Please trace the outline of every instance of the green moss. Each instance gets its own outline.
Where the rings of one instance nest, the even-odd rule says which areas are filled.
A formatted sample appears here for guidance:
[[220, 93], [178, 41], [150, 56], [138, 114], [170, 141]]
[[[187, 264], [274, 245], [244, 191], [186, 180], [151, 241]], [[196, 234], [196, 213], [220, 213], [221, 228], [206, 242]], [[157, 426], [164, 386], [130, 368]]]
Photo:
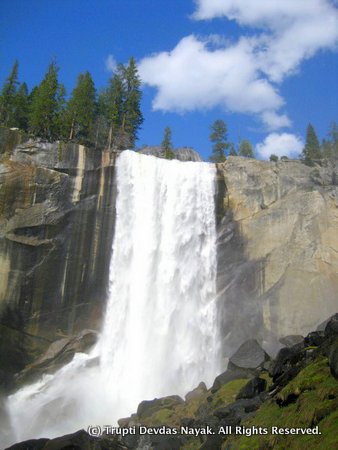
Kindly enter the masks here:
[[331, 376], [327, 362], [327, 358], [321, 358], [305, 368], [285, 387], [279, 393], [276, 398], [287, 406], [279, 406], [275, 401], [271, 400], [264, 403], [253, 418], [242, 423], [245, 426], [267, 427], [269, 432], [272, 426], [283, 427], [313, 427], [318, 424], [321, 435], [275, 435], [271, 434], [247, 437], [243, 436], [239, 437], [233, 436], [227, 439], [224, 448], [231, 444], [233, 449], [268, 449], [272, 448], [277, 450], [292, 449], [298, 450], [305, 449], [326, 449], [337, 448], [338, 444], [337, 428], [338, 382]]
[[211, 404], [212, 407], [215, 408], [226, 405], [232, 403], [236, 400], [236, 396], [239, 392], [242, 387], [248, 382], [248, 379], [238, 379], [229, 382], [221, 387], [213, 396]]

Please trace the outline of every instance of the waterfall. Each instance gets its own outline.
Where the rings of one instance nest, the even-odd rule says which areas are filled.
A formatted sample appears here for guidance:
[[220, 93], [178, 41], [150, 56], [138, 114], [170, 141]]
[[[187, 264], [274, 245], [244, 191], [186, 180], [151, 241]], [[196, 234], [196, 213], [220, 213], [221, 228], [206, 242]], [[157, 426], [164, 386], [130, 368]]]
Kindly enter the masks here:
[[116, 222], [110, 270], [109, 296], [101, 336], [90, 354], [76, 354], [73, 360], [53, 375], [46, 375], [36, 383], [24, 387], [8, 398], [8, 408], [15, 433], [13, 441], [41, 437], [52, 437], [72, 432], [92, 424], [115, 424], [117, 419], [135, 412], [139, 401], [172, 394], [184, 395], [202, 380], [210, 385], [218, 370], [218, 341], [216, 307], [216, 240], [214, 203], [215, 189], [215, 166], [209, 163], [169, 161], [124, 150], [117, 160], [117, 185]]

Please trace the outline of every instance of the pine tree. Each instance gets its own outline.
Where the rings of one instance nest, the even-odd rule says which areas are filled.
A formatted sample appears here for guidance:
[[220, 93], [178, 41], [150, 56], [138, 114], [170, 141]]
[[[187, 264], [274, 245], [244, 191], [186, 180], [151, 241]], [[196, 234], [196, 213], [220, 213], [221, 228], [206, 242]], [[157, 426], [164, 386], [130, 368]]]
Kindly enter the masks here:
[[22, 83], [15, 96], [14, 106], [15, 104], [14, 113], [14, 122], [17, 127], [21, 129], [26, 131], [28, 128], [29, 103], [28, 87], [26, 83]]
[[32, 101], [30, 110], [29, 123], [30, 130], [36, 135], [49, 140], [57, 139], [60, 135], [60, 118], [64, 104], [64, 95], [65, 91], [63, 86], [58, 83], [58, 68], [54, 60], [49, 66], [46, 74], [44, 78], [31, 97]]
[[122, 132], [128, 136], [131, 148], [135, 146], [135, 142], [137, 138], [137, 133], [144, 119], [141, 110], [141, 101], [142, 93], [140, 88], [141, 86], [141, 81], [137, 69], [135, 60], [132, 56], [127, 67], [121, 67], [123, 82], [123, 107], [122, 122], [121, 126]]
[[212, 124], [211, 129], [210, 139], [213, 144], [212, 154], [209, 158], [210, 162], [220, 163], [225, 161], [225, 150], [229, 147], [229, 143], [227, 141], [227, 126], [223, 120], [217, 120]]
[[165, 158], [170, 160], [175, 158], [175, 155], [173, 151], [173, 147], [171, 139], [172, 133], [171, 129], [170, 127], [166, 127], [164, 131], [164, 137], [162, 142], [161, 145], [165, 152]]
[[310, 123], [307, 128], [306, 139], [305, 148], [304, 146], [303, 152], [302, 154], [305, 161], [306, 162], [311, 163], [315, 159], [319, 159], [323, 156], [322, 155], [319, 142], [313, 126]]
[[247, 157], [250, 158], [254, 158], [254, 154], [253, 149], [251, 144], [247, 139], [243, 139], [240, 144], [239, 152], [239, 156]]
[[119, 65], [117, 71], [113, 76], [110, 81], [109, 87], [102, 93], [101, 98], [102, 111], [107, 120], [109, 125], [108, 142], [108, 148], [123, 148], [125, 144], [124, 139], [125, 141], [122, 131], [122, 118], [123, 114], [124, 92], [123, 79], [124, 69], [122, 65]]
[[16, 97], [18, 82], [18, 61], [16, 60], [13, 66], [10, 74], [6, 80], [1, 92], [0, 101], [0, 122], [4, 125], [10, 127], [18, 126], [15, 121], [15, 107]]
[[94, 125], [97, 110], [96, 95], [96, 91], [93, 80], [89, 72], [86, 72], [78, 76], [77, 85], [73, 90], [72, 94], [67, 106], [65, 113], [65, 120], [68, 131], [68, 139], [75, 139], [81, 143], [88, 144]]
[[237, 152], [233, 143], [229, 143], [229, 156], [238, 156]]

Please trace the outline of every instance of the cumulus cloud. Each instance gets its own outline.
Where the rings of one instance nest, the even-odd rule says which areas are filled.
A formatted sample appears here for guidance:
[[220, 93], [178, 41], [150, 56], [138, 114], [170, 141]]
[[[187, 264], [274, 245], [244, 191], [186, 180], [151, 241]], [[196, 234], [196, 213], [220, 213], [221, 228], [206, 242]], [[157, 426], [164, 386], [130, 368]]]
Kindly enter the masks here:
[[184, 112], [221, 106], [230, 111], [258, 115], [266, 126], [272, 130], [290, 126], [290, 119], [280, 110], [285, 104], [277, 88], [285, 77], [298, 70], [300, 63], [322, 49], [331, 49], [338, 43], [338, 12], [329, 0], [262, 0], [258, 1], [236, 0], [195, 0], [196, 8], [193, 18], [197, 20], [206, 20], [223, 17], [237, 22], [240, 26], [253, 28], [254, 34], [249, 37], [243, 35], [235, 42], [231, 42], [222, 36], [214, 36], [204, 39], [191, 35], [184, 38], [170, 51], [166, 51], [144, 58], [139, 65], [140, 74], [143, 82], [158, 89], [153, 104], [155, 110]]
[[257, 144], [256, 149], [257, 154], [263, 159], [268, 159], [272, 153], [273, 154], [279, 156], [295, 157], [300, 154], [304, 146], [304, 144], [301, 138], [293, 134], [289, 133], [270, 133], [265, 139], [262, 143]]
[[106, 70], [112, 72], [116, 71], [117, 63], [113, 55], [109, 54], [105, 61]]

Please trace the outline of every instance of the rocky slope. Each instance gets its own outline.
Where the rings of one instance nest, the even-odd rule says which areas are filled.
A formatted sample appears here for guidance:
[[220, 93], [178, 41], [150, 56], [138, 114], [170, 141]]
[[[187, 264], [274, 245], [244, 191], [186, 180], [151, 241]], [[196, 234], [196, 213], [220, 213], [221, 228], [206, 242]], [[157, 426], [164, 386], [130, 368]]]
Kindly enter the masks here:
[[225, 354], [230, 354], [243, 340], [255, 338], [274, 355], [280, 346], [278, 339], [291, 333], [306, 334], [338, 309], [338, 185], [337, 162], [324, 162], [311, 168], [299, 161], [266, 162], [230, 156], [225, 163], [218, 166], [219, 188], [224, 190], [224, 205], [219, 205], [218, 278], [220, 313]]
[[104, 436], [96, 438], [88, 435], [84, 430], [60, 438], [33, 440], [12, 446], [9, 450], [25, 450], [29, 449], [60, 450], [66, 447], [103, 450], [114, 449], [175, 450], [192, 450], [283, 449], [288, 448], [296, 450], [311, 449], [336, 448], [338, 444], [336, 429], [338, 414], [338, 313], [327, 322], [324, 331], [312, 332], [304, 339], [297, 336], [288, 336], [289, 346], [282, 348], [274, 361], [269, 357], [256, 341], [247, 341], [231, 356], [227, 370], [216, 378], [212, 388], [208, 390], [203, 382], [183, 398], [174, 395], [141, 402], [135, 414], [119, 421], [120, 428], [100, 430]]

